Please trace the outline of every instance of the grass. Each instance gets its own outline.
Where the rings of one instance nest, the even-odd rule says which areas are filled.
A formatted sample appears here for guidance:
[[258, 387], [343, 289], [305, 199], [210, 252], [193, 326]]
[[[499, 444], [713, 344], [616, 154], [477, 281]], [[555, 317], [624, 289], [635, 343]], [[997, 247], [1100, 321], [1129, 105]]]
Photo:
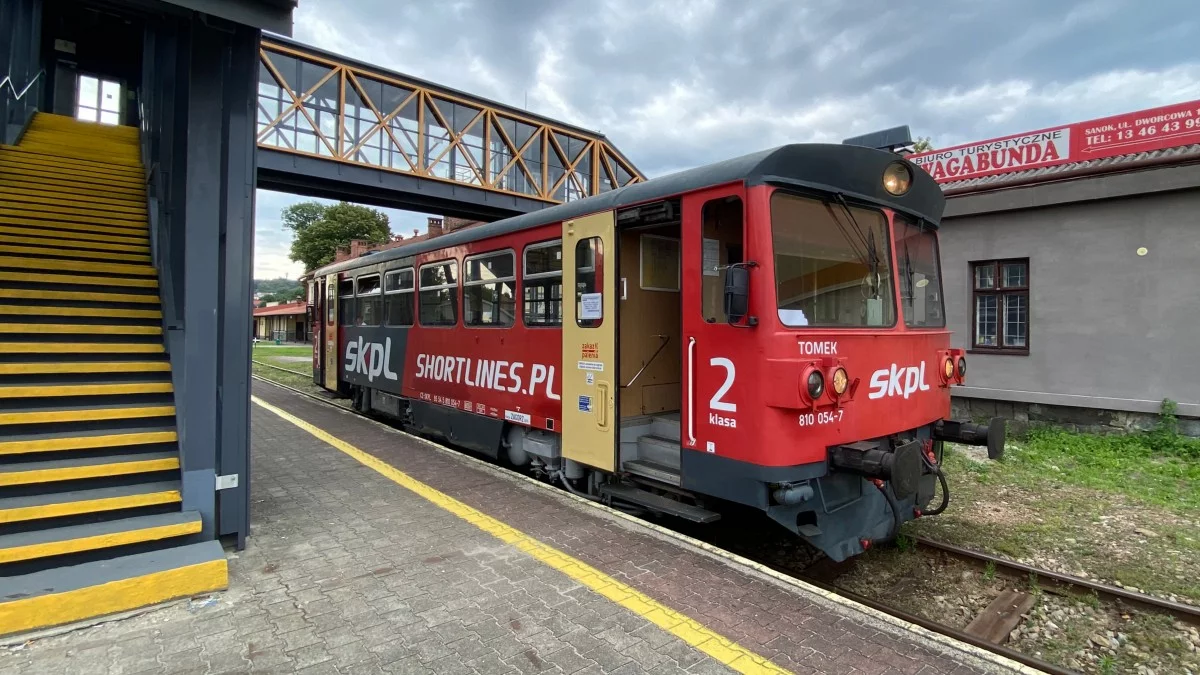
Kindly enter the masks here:
[[960, 448], [947, 448], [944, 465], [951, 487], [951, 505], [942, 515], [910, 523], [904, 531], [1065, 570], [1147, 590], [1182, 596], [1200, 603], [1200, 441], [1178, 435], [1171, 405], [1167, 404], [1157, 427], [1149, 431], [1119, 435], [1082, 434], [1047, 428], [1034, 429], [1024, 441], [1011, 444], [1001, 462], [986, 461]]

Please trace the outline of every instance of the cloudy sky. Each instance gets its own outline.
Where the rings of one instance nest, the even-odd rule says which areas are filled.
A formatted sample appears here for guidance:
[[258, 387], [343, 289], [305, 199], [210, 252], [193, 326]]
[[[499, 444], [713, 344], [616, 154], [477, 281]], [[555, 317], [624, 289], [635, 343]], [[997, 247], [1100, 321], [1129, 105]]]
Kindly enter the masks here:
[[[789, 142], [830, 141], [902, 123], [940, 147], [1200, 98], [1200, 18], [1194, 0], [1109, 0], [1047, 2], [1043, 0], [933, 0], [911, 3], [888, 0], [677, 0], [462, 0], [396, 3], [392, 0], [299, 0], [293, 36], [300, 41], [601, 132], [649, 177]], [[255, 277], [298, 276], [303, 270], [286, 258], [290, 237], [279, 229], [279, 211], [298, 197], [259, 191]], [[389, 211], [395, 232], [423, 231], [425, 215]]]

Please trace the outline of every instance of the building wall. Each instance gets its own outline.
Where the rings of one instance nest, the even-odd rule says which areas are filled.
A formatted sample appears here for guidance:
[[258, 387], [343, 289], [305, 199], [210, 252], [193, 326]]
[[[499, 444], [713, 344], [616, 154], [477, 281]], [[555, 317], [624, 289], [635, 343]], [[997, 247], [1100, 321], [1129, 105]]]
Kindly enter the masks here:
[[[942, 231], [943, 272], [948, 316], [955, 346], [970, 348], [973, 313], [969, 262], [982, 260], [1029, 257], [1030, 285], [1029, 355], [969, 354], [968, 386], [961, 388], [961, 397], [1063, 406], [1156, 413], [1164, 397], [1178, 402], [1180, 415], [1200, 416], [1200, 358], [1196, 357], [1197, 327], [1200, 316], [1200, 236], [1196, 214], [1200, 212], [1200, 189], [1133, 195], [1112, 199], [1073, 201], [1052, 198], [1070, 188], [1061, 185], [1013, 190], [1011, 197], [996, 194], [950, 198]], [[983, 197], [988, 200], [981, 209], [964, 202]], [[1135, 253], [1140, 246], [1149, 249], [1144, 257]]]
[[280, 315], [255, 317], [258, 339], [268, 340], [273, 339], [274, 331], [278, 330], [286, 331], [286, 341], [296, 341], [296, 326], [298, 322], [304, 323], [304, 340], [307, 341], [311, 337], [304, 313], [294, 315]]

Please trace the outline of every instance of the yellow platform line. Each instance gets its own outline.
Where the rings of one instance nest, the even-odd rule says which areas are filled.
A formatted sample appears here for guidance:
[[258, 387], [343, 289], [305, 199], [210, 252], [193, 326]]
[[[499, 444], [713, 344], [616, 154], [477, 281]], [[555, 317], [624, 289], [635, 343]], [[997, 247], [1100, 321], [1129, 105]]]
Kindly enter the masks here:
[[174, 406], [147, 406], [143, 407], [130, 407], [33, 411], [4, 413], [0, 411], [0, 425], [44, 424], [49, 423], [101, 421], [175, 416], [176, 411]]
[[697, 621], [670, 608], [630, 586], [575, 558], [537, 540], [415, 479], [378, 458], [255, 396], [251, 396], [254, 403], [275, 414], [389, 479], [509, 545], [513, 546], [602, 596], [635, 613], [737, 672], [744, 673], [784, 673], [788, 672], [772, 662], [713, 631]]
[[55, 594], [50, 594], [0, 603], [0, 635], [16, 633], [63, 624], [140, 608], [171, 600], [224, 589], [228, 587], [228, 568], [226, 559], [219, 559]]
[[176, 431], [168, 432], [147, 432], [93, 436], [66, 437], [34, 440], [24, 440], [0, 442], [0, 455], [8, 455], [28, 453], [120, 447], [134, 445], [175, 442], [177, 438]]
[[0, 315], [64, 316], [128, 318], [156, 319], [161, 318], [161, 311], [156, 309], [115, 309], [103, 307], [71, 307], [49, 306], [11, 305], [0, 305]]
[[113, 547], [195, 534], [201, 532], [202, 524], [198, 519], [191, 522], [145, 528], [124, 532], [119, 532], [3, 549], [0, 549], [0, 564]]
[[0, 288], [0, 299], [64, 300], [71, 301], [104, 302], [116, 302], [158, 305], [160, 301], [159, 296], [152, 294], [97, 293], [93, 292], [31, 289], [8, 289]]
[[10, 281], [40, 283], [54, 283], [72, 285], [90, 285], [124, 287], [158, 288], [158, 279], [152, 278], [93, 276], [80, 275], [82, 276], [46, 274], [31, 272], [27, 273], [0, 271], [0, 281]]
[[98, 335], [156, 335], [161, 334], [161, 327], [157, 326], [70, 324], [12, 323], [0, 323], [0, 334], [14, 334], [18, 333], [39, 334], [75, 334]]
[[[0, 523], [9, 523], [91, 513], [172, 503], [181, 501], [180, 491], [176, 490], [169, 490], [160, 492], [90, 500], [58, 503], [35, 506], [0, 509]], [[0, 603], [0, 608], [4, 607], [6, 603]]]
[[[11, 235], [0, 232], [0, 243], [12, 245], [24, 245], [40, 247], [51, 247], [67, 249], [77, 249], [81, 252], [100, 254], [110, 252], [137, 254], [141, 259], [150, 258], [150, 249], [148, 245], [110, 243], [101, 241], [89, 241], [48, 237], [27, 236], [28, 232], [18, 235]], [[63, 253], [74, 252], [69, 250], [63, 250]]]
[[[151, 256], [147, 254], [141, 254], [123, 253], [111, 251], [82, 250], [69, 248], [50, 248], [38, 246], [12, 245], [0, 241], [0, 253], [9, 254], [45, 256], [56, 256], [64, 258], [125, 261], [135, 263], [152, 263]], [[47, 266], [53, 266], [53, 262], [48, 262]]]
[[[138, 460], [71, 467], [23, 471], [0, 472], [0, 486], [13, 486], [126, 475], [178, 469], [180, 465], [177, 457], [146, 460]], [[0, 549], [0, 563], [5, 562], [5, 551]]]
[[129, 361], [99, 362], [83, 361], [81, 362], [65, 362], [49, 363], [43, 362], [21, 363], [0, 363], [0, 375], [80, 374], [93, 373], [165, 372], [170, 370], [170, 362], [162, 361]]
[[173, 391], [171, 382], [157, 382], [153, 383], [125, 383], [82, 385], [20, 386], [0, 386], [0, 399], [11, 398], [86, 396], [139, 394], [170, 393]]
[[161, 343], [106, 343], [84, 342], [14, 342], [0, 344], [7, 353], [61, 354], [70, 353], [162, 353], [166, 350]]

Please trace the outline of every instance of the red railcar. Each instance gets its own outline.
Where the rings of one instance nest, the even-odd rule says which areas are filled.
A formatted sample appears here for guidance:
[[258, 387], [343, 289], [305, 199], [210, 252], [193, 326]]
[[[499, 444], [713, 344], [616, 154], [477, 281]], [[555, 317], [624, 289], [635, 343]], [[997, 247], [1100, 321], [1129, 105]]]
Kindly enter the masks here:
[[396, 418], [410, 428], [507, 462], [585, 496], [706, 522], [715, 519], [723, 500], [757, 507], [837, 560], [856, 554], [929, 506], [940, 478], [941, 440], [988, 445], [994, 455], [1003, 449], [1003, 426], [950, 421], [950, 388], [965, 379], [965, 355], [951, 348], [944, 315], [937, 233], [945, 199], [932, 178], [896, 154], [848, 145], [802, 144], [776, 148], [325, 267], [314, 273], [309, 295], [320, 326], [314, 332], [314, 377], [317, 384], [351, 397], [357, 409]]

